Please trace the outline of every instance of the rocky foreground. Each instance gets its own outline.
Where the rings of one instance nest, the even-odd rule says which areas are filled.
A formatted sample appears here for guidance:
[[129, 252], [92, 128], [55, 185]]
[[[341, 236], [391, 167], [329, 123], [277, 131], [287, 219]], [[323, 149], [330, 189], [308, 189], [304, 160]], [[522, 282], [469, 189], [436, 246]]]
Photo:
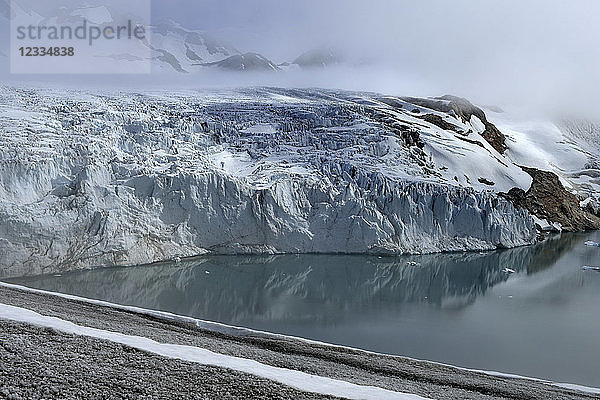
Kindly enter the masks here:
[[292, 399], [333, 399], [334, 397], [298, 391], [280, 384], [239, 372], [161, 357], [107, 341], [66, 334], [30, 325], [4, 321], [0, 321], [0, 340], [2, 347], [0, 354], [1, 371], [0, 398], [15, 399], [111, 399], [166, 399], [170, 398], [191, 399], [248, 399], [269, 398]]
[[[359, 385], [380, 387], [400, 395], [410, 393], [426, 398], [445, 399], [591, 399], [598, 395], [558, 387], [539, 381], [499, 377], [411, 359], [383, 355], [247, 331], [208, 330], [188, 321], [167, 319], [141, 313], [2, 286], [0, 290], [0, 304], [21, 307], [46, 316], [52, 316], [83, 326], [153, 339], [158, 342], [196, 346], [222, 354], [252, 359], [266, 365], [279, 367]], [[51, 329], [12, 321], [0, 318], [0, 398], [15, 399], [61, 398], [65, 399], [94, 398], [129, 398], [156, 399], [160, 398], [237, 399], [308, 399], [335, 398], [321, 394], [303, 391], [247, 373], [165, 357], [106, 340], [64, 333]]]

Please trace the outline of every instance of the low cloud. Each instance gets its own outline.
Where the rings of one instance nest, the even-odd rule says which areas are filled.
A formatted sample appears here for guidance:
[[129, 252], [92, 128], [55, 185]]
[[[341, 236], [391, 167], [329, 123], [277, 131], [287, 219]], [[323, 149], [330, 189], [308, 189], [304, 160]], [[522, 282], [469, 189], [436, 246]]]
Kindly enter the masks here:
[[345, 61], [344, 65], [325, 70], [299, 71], [266, 75], [242, 76], [205, 74], [199, 78], [197, 74], [173, 78], [156, 76], [154, 84], [170, 80], [177, 84], [212, 85], [265, 84], [295, 86], [318, 86], [379, 91], [393, 94], [434, 95], [449, 93], [467, 97], [481, 104], [510, 105], [538, 110], [599, 114], [594, 105], [600, 83], [600, 53], [597, 48], [600, 26], [597, 21], [600, 2], [589, 0], [560, 1], [552, 0], [515, 1], [443, 0], [402, 1], [382, 0], [361, 1], [357, 0], [152, 0], [152, 23], [174, 21], [188, 28], [205, 30], [244, 51], [258, 52], [276, 63], [291, 61], [304, 52], [316, 48], [336, 49]]

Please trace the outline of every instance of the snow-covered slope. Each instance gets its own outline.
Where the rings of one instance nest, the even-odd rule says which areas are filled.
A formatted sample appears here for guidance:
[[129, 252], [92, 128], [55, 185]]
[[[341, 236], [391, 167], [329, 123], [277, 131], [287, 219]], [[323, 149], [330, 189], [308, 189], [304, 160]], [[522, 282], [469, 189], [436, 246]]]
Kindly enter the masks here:
[[484, 122], [473, 116], [467, 122], [453, 112], [443, 112], [399, 98], [366, 93], [265, 88], [199, 92], [163, 93], [98, 93], [4, 87], [0, 93], [0, 263], [5, 275], [56, 271], [100, 265], [126, 265], [200, 254], [208, 251], [224, 253], [277, 252], [414, 253], [510, 247], [532, 243], [536, 231], [531, 216], [495, 194], [518, 186], [526, 191], [532, 178], [483, 139]]
[[[584, 169], [594, 169], [594, 165], [600, 157], [600, 144], [598, 140], [600, 129], [590, 122], [579, 120], [565, 120], [557, 123], [547, 120], [525, 120], [517, 118], [505, 113], [496, 113], [488, 111], [487, 115], [504, 134], [507, 138], [508, 149], [507, 157], [516, 164], [554, 172], [562, 178], [562, 182], [570, 188], [580, 187], [584, 182], [577, 178]], [[595, 187], [590, 187], [591, 191], [600, 193], [600, 184], [596, 182], [589, 182]]]
[[594, 214], [600, 215], [600, 124], [586, 119], [561, 119], [556, 121], [518, 117], [505, 113], [500, 113], [487, 110], [488, 116], [507, 138], [507, 150], [506, 155], [509, 160], [518, 165], [552, 172], [558, 176], [561, 182], [569, 191], [577, 196], [581, 205]]

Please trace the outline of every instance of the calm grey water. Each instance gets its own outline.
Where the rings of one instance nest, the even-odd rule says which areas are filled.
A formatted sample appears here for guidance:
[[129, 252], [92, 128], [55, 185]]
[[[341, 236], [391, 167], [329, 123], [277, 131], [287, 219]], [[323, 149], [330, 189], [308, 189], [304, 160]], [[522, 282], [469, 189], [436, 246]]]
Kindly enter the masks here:
[[[563, 235], [532, 247], [491, 252], [395, 257], [323, 255], [249, 256], [215, 256], [190, 261], [126, 268], [101, 269], [54, 276], [50, 275], [9, 280], [27, 286], [177, 313], [203, 319], [293, 335], [382, 352], [409, 356], [474, 368], [506, 372], [600, 387], [600, 273], [581, 269], [581, 265], [600, 265], [600, 248], [584, 246], [586, 240], [600, 241], [600, 233]], [[517, 272], [509, 275], [502, 271], [506, 266]]]

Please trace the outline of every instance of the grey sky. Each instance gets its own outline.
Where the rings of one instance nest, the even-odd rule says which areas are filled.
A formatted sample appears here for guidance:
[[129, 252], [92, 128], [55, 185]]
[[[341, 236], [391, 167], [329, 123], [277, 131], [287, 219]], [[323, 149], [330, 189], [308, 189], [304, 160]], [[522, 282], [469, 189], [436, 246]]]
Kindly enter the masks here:
[[373, 90], [386, 92], [428, 95], [451, 93], [466, 96], [481, 102], [508, 103], [526, 100], [534, 106], [549, 107], [569, 103], [574, 107], [595, 109], [594, 103], [600, 84], [600, 56], [597, 42], [600, 35], [600, 2], [592, 0], [452, 0], [152, 0], [152, 17], [154, 22], [172, 19], [189, 28], [207, 30], [228, 41], [240, 50], [258, 52], [276, 62], [290, 61], [306, 50], [321, 47], [336, 47], [353, 62], [367, 62], [367, 66], [347, 68], [343, 71], [307, 73], [255, 83], [287, 84], [298, 86], [327, 86]]
[[[368, 1], [348, 0], [217, 0], [154, 0], [153, 19], [172, 18], [192, 27], [219, 32], [241, 49], [260, 52], [277, 62], [292, 59], [305, 50], [320, 46], [333, 46], [345, 50], [351, 57], [367, 59], [385, 69], [391, 86], [408, 80], [422, 83], [424, 90], [452, 91], [465, 95], [503, 99], [518, 98], [526, 95], [534, 102], [544, 103], [545, 99], [563, 96], [593, 98], [600, 87], [600, 59], [598, 46], [600, 3], [592, 0], [559, 1], [469, 0], [372, 0]], [[363, 82], [370, 78], [363, 75]]]

